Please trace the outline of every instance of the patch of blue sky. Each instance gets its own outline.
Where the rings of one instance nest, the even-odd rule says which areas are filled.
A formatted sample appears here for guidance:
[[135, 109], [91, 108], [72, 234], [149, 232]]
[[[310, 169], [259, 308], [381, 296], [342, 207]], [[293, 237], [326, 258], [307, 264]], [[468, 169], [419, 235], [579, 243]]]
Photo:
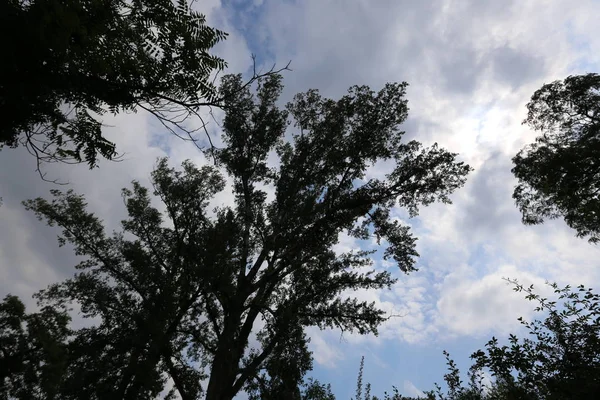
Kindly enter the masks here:
[[148, 131], [148, 146], [158, 148], [165, 152], [168, 155], [170, 155], [171, 146], [169, 141], [172, 140], [172, 136], [159, 120], [150, 114], [143, 111], [137, 111], [139, 112], [147, 114], [146, 123], [146, 127]]
[[165, 133], [165, 128], [161, 126], [151, 126], [149, 132], [148, 146], [158, 148], [165, 152], [169, 157], [171, 154], [171, 147], [169, 139]]
[[577, 32], [572, 21], [566, 22], [566, 38], [571, 46], [578, 51], [579, 55], [572, 60], [569, 64], [569, 70], [574, 74], [579, 74], [592, 72], [596, 72], [600, 70], [600, 64], [597, 58], [595, 61], [591, 56], [593, 52], [590, 42], [590, 38], [589, 35]]
[[379, 346], [367, 345], [358, 347], [354, 344], [344, 343], [343, 340], [336, 344], [344, 356], [333, 368], [320, 365], [316, 362], [313, 370], [309, 375], [323, 383], [330, 383], [338, 399], [349, 399], [354, 395], [356, 388], [356, 383], [361, 357], [365, 356], [365, 362], [363, 374], [363, 384], [370, 383], [372, 387], [372, 394], [381, 396], [385, 391], [390, 392], [394, 386], [405, 395], [411, 395], [405, 387], [405, 381], [409, 381], [417, 388], [422, 391], [432, 390], [436, 382], [444, 389], [443, 375], [448, 372], [443, 352], [447, 350], [460, 369], [463, 381], [467, 382], [467, 372], [472, 363], [470, 356], [473, 352], [484, 347], [485, 343], [489, 338], [463, 338], [449, 342], [429, 341], [422, 344], [410, 344], [399, 340], [393, 341], [386, 341], [384, 345]]
[[228, 15], [230, 25], [234, 27], [243, 36], [250, 51], [256, 58], [257, 68], [265, 65], [272, 64], [277, 57], [272, 51], [271, 40], [265, 30], [261, 28], [262, 24], [259, 22], [264, 19], [265, 8], [262, 0], [256, 0], [252, 1], [244, 0], [222, 0], [222, 7]]
[[484, 276], [488, 270], [488, 265], [491, 261], [493, 264], [493, 270], [496, 270], [498, 266], [498, 259], [490, 253], [492, 251], [489, 246], [485, 243], [480, 243], [470, 248], [468, 257], [467, 261], [468, 265], [473, 266], [475, 271], [480, 271], [478, 277]]
[[[166, 127], [156, 118], [150, 116], [148, 124], [148, 146], [158, 148], [165, 152], [168, 156], [172, 156], [172, 151], [173, 141], [182, 140], [191, 141], [188, 139], [190, 132], [196, 143], [196, 145], [201, 148], [209, 148], [210, 144], [204, 132], [200, 130], [194, 132], [192, 128], [188, 126], [184, 127], [190, 131], [188, 132], [173, 126]], [[192, 142], [188, 143], [193, 146]]]

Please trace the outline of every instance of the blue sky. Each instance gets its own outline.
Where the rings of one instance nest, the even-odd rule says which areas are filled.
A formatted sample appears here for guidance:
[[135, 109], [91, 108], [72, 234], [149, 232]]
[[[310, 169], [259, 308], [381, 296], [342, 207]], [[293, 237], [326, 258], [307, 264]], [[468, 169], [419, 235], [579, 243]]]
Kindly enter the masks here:
[[[382, 326], [378, 338], [310, 330], [315, 358], [314, 377], [331, 384], [339, 400], [351, 398], [361, 356], [365, 355], [365, 380], [372, 383], [376, 394], [395, 386], [408, 395], [433, 388], [446, 371], [442, 350], [447, 349], [463, 369], [468, 369], [470, 352], [482, 347], [491, 336], [506, 337], [509, 332], [518, 332], [517, 316], [531, 317], [532, 306], [501, 279], [505, 276], [541, 286], [546, 279], [563, 284], [599, 285], [598, 248], [578, 239], [560, 220], [536, 227], [523, 226], [512, 200], [511, 156], [537, 135], [520, 124], [525, 115], [525, 104], [532, 93], [544, 83], [576, 73], [598, 71], [600, 52], [599, 2], [580, 0], [575, 7], [567, 0], [487, 0], [455, 1], [332, 0], [280, 1], [205, 0], [195, 6], [207, 15], [209, 23], [231, 34], [217, 50], [229, 63], [229, 72], [248, 72], [253, 52], [260, 66], [283, 65], [291, 59], [293, 72], [285, 72], [283, 102], [298, 92], [317, 87], [325, 96], [338, 97], [352, 84], [367, 84], [376, 90], [389, 81], [407, 81], [410, 116], [405, 125], [406, 136], [430, 144], [435, 142], [457, 153], [475, 168], [466, 185], [453, 196], [454, 205], [433, 205], [422, 210], [419, 218], [408, 220], [400, 209], [396, 215], [413, 226], [421, 256], [418, 262], [419, 271], [406, 276], [398, 273], [399, 283], [389, 292], [358, 293], [359, 297], [375, 301], [388, 311], [401, 315]], [[0, 157], [0, 194], [4, 202], [0, 213], [0, 253], [0, 296], [10, 292], [28, 299], [34, 291], [71, 274], [75, 259], [68, 249], [56, 247], [55, 233], [23, 210], [20, 200], [46, 195], [52, 186], [39, 181], [32, 158], [19, 149], [3, 151]], [[168, 154], [174, 164], [187, 158], [203, 164], [204, 158], [192, 145], [163, 135], [156, 123], [142, 113], [107, 118], [106, 133], [126, 155], [123, 163], [104, 163], [94, 172], [82, 167], [51, 166], [48, 173], [68, 179], [75, 190], [87, 195], [91, 207], [114, 229], [124, 214], [119, 189], [135, 178], [145, 183], [157, 157]], [[337, 247], [341, 250], [362, 245], [342, 236]], [[377, 268], [390, 268], [376, 258]], [[217, 201], [230, 202], [224, 194]]]

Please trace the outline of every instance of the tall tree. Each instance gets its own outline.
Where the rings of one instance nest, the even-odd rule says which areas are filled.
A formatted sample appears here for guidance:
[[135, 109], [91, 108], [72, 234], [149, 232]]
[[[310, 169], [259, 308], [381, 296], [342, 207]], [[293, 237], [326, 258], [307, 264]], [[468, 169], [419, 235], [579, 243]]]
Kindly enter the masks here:
[[[79, 303], [83, 314], [101, 321], [95, 326], [78, 331], [73, 342], [64, 398], [149, 398], [160, 392], [169, 377], [182, 399], [195, 399], [201, 394], [200, 380], [207, 374], [206, 400], [231, 399], [239, 392], [300, 395], [296, 388], [312, 363], [304, 327], [313, 326], [374, 334], [387, 316], [373, 303], [363, 302], [348, 294], [351, 290], [387, 288], [396, 281], [389, 272], [372, 270], [371, 251], [357, 249], [338, 255], [332, 248], [344, 232], [360, 240], [385, 240], [384, 258], [392, 258], [403, 272], [413, 271], [417, 252], [411, 231], [390, 216], [393, 207], [402, 206], [415, 216], [419, 206], [437, 201], [450, 202], [449, 195], [464, 183], [470, 167], [456, 160], [456, 155], [434, 146], [424, 149], [416, 140], [403, 144], [400, 124], [407, 118], [406, 84], [388, 84], [377, 93], [364, 86], [354, 86], [338, 101], [322, 98], [316, 90], [297, 95], [284, 111], [276, 105], [283, 86], [279, 74], [260, 80], [254, 95], [238, 74], [223, 77], [219, 94], [226, 102], [223, 128], [224, 147], [214, 152], [218, 167], [184, 163], [181, 171], [169, 167], [166, 159], [160, 160], [152, 176], [153, 192], [163, 203], [160, 209], [153, 206], [149, 190], [137, 183], [123, 192], [129, 217], [122, 224], [124, 230], [107, 237], [101, 221], [87, 210], [83, 196], [53, 190], [54, 200], [35, 199], [25, 205], [50, 224], [62, 227], [61, 243], [70, 242], [84, 258], [75, 277], [38, 294], [42, 305]], [[211, 208], [211, 199], [226, 187], [223, 173], [230, 177], [233, 205]], [[384, 159], [394, 165], [384, 179], [367, 176], [367, 168]]]
[[514, 166], [512, 171], [519, 181], [513, 196], [523, 216], [523, 222], [527, 224], [540, 224], [547, 218], [552, 219], [562, 217], [569, 226], [577, 231], [577, 236], [586, 238], [593, 243], [600, 241], [600, 75], [591, 73], [586, 75], [570, 76], [563, 81], [557, 81], [545, 85], [535, 92], [527, 106], [528, 115], [524, 122], [542, 134], [534, 143], [524, 148], [513, 158]]
[[[226, 33], [205, 25], [205, 16], [189, 8], [186, 0], [6, 0], [0, 4], [0, 41], [3, 51], [3, 60], [0, 66], [0, 114], [4, 115], [0, 127], [0, 147], [23, 144], [37, 158], [39, 171], [41, 161], [85, 162], [94, 167], [100, 157], [111, 159], [118, 155], [114, 144], [103, 136], [101, 116], [108, 112], [146, 110], [156, 116], [168, 131], [186, 139], [198, 140], [187, 126], [187, 117], [199, 117], [198, 108], [204, 105], [223, 105], [210, 76], [226, 67], [226, 62], [208, 52], [226, 37]], [[255, 73], [251, 81], [261, 75]]]

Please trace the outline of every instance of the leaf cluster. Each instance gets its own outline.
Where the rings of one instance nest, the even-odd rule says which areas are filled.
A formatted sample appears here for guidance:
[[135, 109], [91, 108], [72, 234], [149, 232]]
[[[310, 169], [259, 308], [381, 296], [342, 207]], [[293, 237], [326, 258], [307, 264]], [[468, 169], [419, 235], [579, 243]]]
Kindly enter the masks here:
[[524, 122], [537, 131], [542, 133], [533, 144], [526, 146], [513, 158], [514, 166], [512, 171], [519, 182], [514, 191], [513, 196], [526, 224], [540, 224], [546, 219], [563, 218], [570, 227], [576, 230], [578, 237], [585, 237], [592, 243], [596, 243], [600, 238], [600, 200], [599, 196], [600, 158], [600, 75], [592, 73], [586, 75], [570, 76], [562, 81], [558, 81], [545, 85], [535, 92], [527, 106], [528, 114]]
[[6, 0], [0, 7], [4, 57], [0, 70], [0, 109], [4, 118], [0, 128], [0, 145], [17, 146], [20, 140], [41, 161], [87, 162], [91, 166], [95, 165], [99, 156], [111, 159], [116, 155], [115, 145], [102, 135], [100, 117], [107, 112], [134, 111], [139, 107], [153, 111], [162, 110], [177, 105], [190, 105], [204, 101], [215, 101], [216, 90], [210, 79], [211, 73], [223, 69], [227, 63], [208, 52], [211, 48], [226, 37], [226, 33], [207, 26], [203, 15], [191, 9], [186, 1], [156, 0]]
[[48, 307], [44, 307], [38, 312], [30, 314], [26, 313], [24, 304], [15, 296], [7, 295], [0, 304], [0, 399], [9, 399], [13, 398], [28, 399], [56, 398], [59, 392], [68, 360], [68, 353], [65, 343], [71, 332], [68, 326], [71, 319], [65, 310]]

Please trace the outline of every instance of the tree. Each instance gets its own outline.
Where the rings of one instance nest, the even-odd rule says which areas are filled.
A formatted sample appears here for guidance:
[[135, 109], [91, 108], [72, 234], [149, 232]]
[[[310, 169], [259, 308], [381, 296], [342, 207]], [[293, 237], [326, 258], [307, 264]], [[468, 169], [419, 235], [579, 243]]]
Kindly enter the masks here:
[[314, 380], [311, 377], [304, 385], [304, 391], [302, 396], [302, 400], [335, 400], [335, 396], [333, 394], [331, 390], [331, 385], [327, 384], [328, 385], [322, 384], [317, 380]]
[[569, 226], [577, 231], [577, 237], [586, 237], [591, 243], [597, 243], [600, 239], [600, 75], [591, 73], [586, 75], [570, 76], [563, 81], [557, 81], [545, 85], [535, 92], [527, 106], [528, 115], [524, 122], [542, 134], [534, 143], [524, 148], [513, 158], [514, 166], [512, 171], [518, 180], [513, 196], [526, 224], [539, 224], [545, 220], [562, 217]]
[[45, 307], [38, 313], [26, 314], [24, 304], [15, 296], [8, 295], [0, 305], [0, 399], [49, 399], [56, 398], [61, 384], [67, 360], [67, 348], [66, 343], [69, 333], [68, 324], [70, 319], [65, 310], [59, 310], [49, 307]]
[[[199, 381], [207, 375], [206, 400], [232, 399], [241, 389], [253, 393], [262, 389], [290, 392], [312, 365], [304, 327], [313, 326], [374, 334], [387, 316], [373, 303], [363, 302], [348, 294], [351, 290], [388, 288], [396, 281], [389, 272], [372, 270], [371, 250], [355, 250], [337, 255], [332, 248], [344, 232], [360, 240], [386, 240], [382, 256], [393, 259], [404, 273], [413, 271], [417, 252], [411, 231], [390, 216], [392, 207], [402, 206], [415, 216], [419, 206], [437, 201], [450, 202], [449, 195], [463, 185], [470, 168], [436, 145], [424, 149], [416, 140], [404, 144], [399, 126], [407, 117], [406, 84], [388, 84], [377, 93], [364, 86], [354, 86], [338, 101], [322, 98], [316, 90], [297, 95], [284, 111], [276, 105], [282, 89], [281, 75], [275, 74], [259, 81], [255, 96], [239, 75], [224, 76], [219, 93], [226, 103], [222, 137], [225, 147], [215, 150], [217, 165], [197, 167], [185, 161], [180, 171], [169, 167], [167, 159], [161, 159], [152, 175], [152, 194], [162, 201], [162, 209], [152, 206], [151, 192], [136, 182], [123, 192], [129, 218], [122, 222], [123, 231], [107, 236], [100, 220], [87, 210], [83, 196], [54, 189], [52, 202], [40, 198], [24, 203], [41, 218], [62, 228], [61, 243], [70, 243], [83, 258], [74, 277], [38, 293], [40, 303], [52, 307], [78, 302], [84, 315], [101, 322], [75, 332], [63, 398], [149, 398], [158, 394], [168, 378], [183, 399], [196, 399], [202, 391]], [[226, 187], [223, 173], [231, 180], [233, 205], [212, 207], [210, 200]], [[367, 176], [367, 168], [382, 159], [393, 163], [393, 168], [384, 180]], [[268, 157], [279, 159], [275, 164], [267, 164]], [[288, 117], [294, 122], [292, 131]]]
[[[226, 33], [206, 25], [204, 15], [190, 9], [186, 0], [67, 0], [5, 0], [0, 7], [0, 24], [2, 31], [3, 62], [0, 67], [0, 111], [4, 118], [0, 128], [0, 147], [23, 145], [37, 158], [39, 172], [40, 162], [60, 161], [70, 163], [86, 162], [93, 168], [100, 157], [111, 159], [117, 156], [116, 145], [102, 135], [102, 114], [142, 109], [151, 113], [173, 134], [195, 141], [193, 129], [187, 127], [189, 117], [199, 117], [198, 108], [204, 105], [223, 105], [210, 76], [226, 67], [225, 61], [209, 53], [211, 48], [226, 37]], [[256, 70], [250, 82], [261, 75]]]
[[505, 389], [512, 393], [518, 392], [521, 399], [567, 400], [572, 399], [594, 399], [600, 391], [600, 296], [582, 285], [573, 290], [570, 286], [559, 288], [555, 283], [550, 285], [558, 296], [559, 304], [535, 293], [532, 286], [526, 288], [514, 281], [516, 291], [526, 293], [529, 300], [535, 301], [539, 304], [535, 310], [546, 313], [545, 319], [528, 322], [520, 318], [521, 323], [528, 329], [528, 337], [520, 340], [514, 335], [509, 336], [509, 346], [501, 346], [495, 337], [486, 344], [486, 351], [479, 351], [473, 354], [477, 368], [488, 368]]
[[[501, 345], [497, 338], [493, 338], [486, 344], [485, 349], [474, 352], [471, 357], [474, 361], [468, 372], [468, 383], [463, 383], [459, 369], [448, 353], [444, 350], [449, 372], [443, 376], [446, 386], [445, 393], [437, 383], [436, 390], [425, 392], [426, 399], [437, 400], [556, 400], [595, 399], [600, 391], [600, 296], [582, 285], [573, 290], [569, 285], [560, 289], [556, 283], [549, 284], [557, 296], [557, 300], [550, 300], [535, 293], [533, 286], [525, 287], [515, 281], [508, 280], [513, 283], [515, 292], [525, 292], [527, 299], [538, 303], [534, 310], [545, 317], [529, 323], [522, 318], [518, 320], [527, 328], [528, 336], [520, 340], [515, 334], [509, 336], [507, 345]], [[362, 377], [364, 361], [361, 362], [357, 384], [356, 400], [378, 400], [375, 396], [371, 397], [368, 383], [363, 397]], [[412, 400], [399, 394], [398, 389], [394, 388], [391, 394], [385, 393], [383, 400]], [[490, 384], [483, 385], [483, 372], [490, 372], [493, 380]]]

